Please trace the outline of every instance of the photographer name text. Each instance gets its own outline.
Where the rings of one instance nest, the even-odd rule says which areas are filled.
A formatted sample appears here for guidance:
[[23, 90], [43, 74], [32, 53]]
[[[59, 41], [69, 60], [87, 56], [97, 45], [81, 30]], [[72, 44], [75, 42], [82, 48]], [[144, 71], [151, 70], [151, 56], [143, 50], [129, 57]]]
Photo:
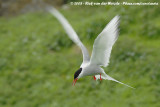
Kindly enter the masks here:
[[89, 2], [85, 1], [87, 2], [70, 2], [70, 5], [79, 5], [92, 6], [99, 6], [112, 5], [130, 5], [128, 6], [137, 5], [159, 5], [158, 2]]

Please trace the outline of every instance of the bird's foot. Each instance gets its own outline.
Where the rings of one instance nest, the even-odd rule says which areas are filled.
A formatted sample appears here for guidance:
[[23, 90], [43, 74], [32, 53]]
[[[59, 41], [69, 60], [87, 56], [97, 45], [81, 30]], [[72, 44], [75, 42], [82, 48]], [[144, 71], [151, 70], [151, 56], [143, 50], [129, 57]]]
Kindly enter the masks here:
[[93, 76], [94, 80], [96, 80], [96, 78], [97, 77]]
[[100, 81], [102, 81], [101, 74], [100, 75]]

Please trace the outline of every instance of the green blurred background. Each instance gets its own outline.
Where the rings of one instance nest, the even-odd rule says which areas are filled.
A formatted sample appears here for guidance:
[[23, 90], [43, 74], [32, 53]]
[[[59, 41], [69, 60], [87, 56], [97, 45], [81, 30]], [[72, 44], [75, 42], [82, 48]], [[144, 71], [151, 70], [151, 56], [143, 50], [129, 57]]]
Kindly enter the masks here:
[[[69, 21], [79, 36], [81, 40], [88, 49], [91, 55], [94, 40], [112, 18], [117, 14], [121, 16], [120, 31], [120, 35], [116, 43], [113, 48], [110, 60], [110, 65], [106, 68], [104, 68], [107, 74], [118, 80], [136, 88], [137, 89], [132, 89], [112, 81], [94, 81], [92, 77], [88, 77], [80, 79], [75, 86], [72, 86], [73, 76], [74, 72], [78, 69], [82, 61], [82, 55], [81, 51], [68, 37], [59, 22], [50, 14], [46, 12], [38, 5], [42, 3], [40, 0], [1, 0], [0, 3], [0, 60], [0, 107], [160, 107], [160, 29], [160, 10], [159, 6], [122, 6], [74, 6], [69, 3], [75, 0], [44, 0], [44, 2], [54, 5]], [[108, 1], [106, 0], [99, 0], [99, 2], [104, 1]], [[86, 0], [77, 0], [81, 2]], [[144, 3], [149, 1], [143, 0]]]

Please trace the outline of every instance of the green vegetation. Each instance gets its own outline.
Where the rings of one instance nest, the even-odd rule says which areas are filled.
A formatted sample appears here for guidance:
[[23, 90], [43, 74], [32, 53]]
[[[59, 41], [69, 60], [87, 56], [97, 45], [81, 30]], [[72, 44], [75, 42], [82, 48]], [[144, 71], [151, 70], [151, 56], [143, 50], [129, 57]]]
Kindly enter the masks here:
[[98, 6], [91, 7], [87, 6], [82, 7], [80, 6], [73, 6], [66, 10], [59, 9], [69, 21], [78, 34], [83, 43], [85, 44], [91, 53], [92, 47], [94, 40], [106, 25], [114, 16], [118, 14], [121, 16], [120, 31], [120, 35], [118, 40], [114, 46], [113, 49], [109, 66], [105, 70], [110, 76], [118, 80], [136, 88], [137, 89], [131, 89], [123, 85], [110, 81], [94, 81], [92, 77], [83, 78], [77, 81], [76, 85], [72, 87], [73, 76], [74, 72], [78, 69], [82, 61], [82, 55], [80, 50], [67, 36], [62, 27], [54, 17], [48, 13], [31, 13], [12, 18], [6, 19], [3, 17], [0, 18], [0, 107], [76, 107], [160, 107], [160, 57], [159, 59], [160, 52], [159, 48], [160, 42], [160, 16], [159, 8], [156, 6]]

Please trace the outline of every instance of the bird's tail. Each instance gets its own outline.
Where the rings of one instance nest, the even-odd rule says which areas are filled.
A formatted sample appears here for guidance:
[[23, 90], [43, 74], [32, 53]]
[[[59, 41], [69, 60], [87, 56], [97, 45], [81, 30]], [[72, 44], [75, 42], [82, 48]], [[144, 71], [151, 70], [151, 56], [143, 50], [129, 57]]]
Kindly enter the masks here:
[[[104, 75], [101, 75], [101, 78], [107, 80], [111, 80], [119, 83], [131, 88], [134, 88], [135, 90], [135, 88], [121, 82], [113, 78], [106, 74], [102, 74]], [[95, 76], [97, 81], [99, 78], [100, 80], [100, 75], [96, 75]]]

